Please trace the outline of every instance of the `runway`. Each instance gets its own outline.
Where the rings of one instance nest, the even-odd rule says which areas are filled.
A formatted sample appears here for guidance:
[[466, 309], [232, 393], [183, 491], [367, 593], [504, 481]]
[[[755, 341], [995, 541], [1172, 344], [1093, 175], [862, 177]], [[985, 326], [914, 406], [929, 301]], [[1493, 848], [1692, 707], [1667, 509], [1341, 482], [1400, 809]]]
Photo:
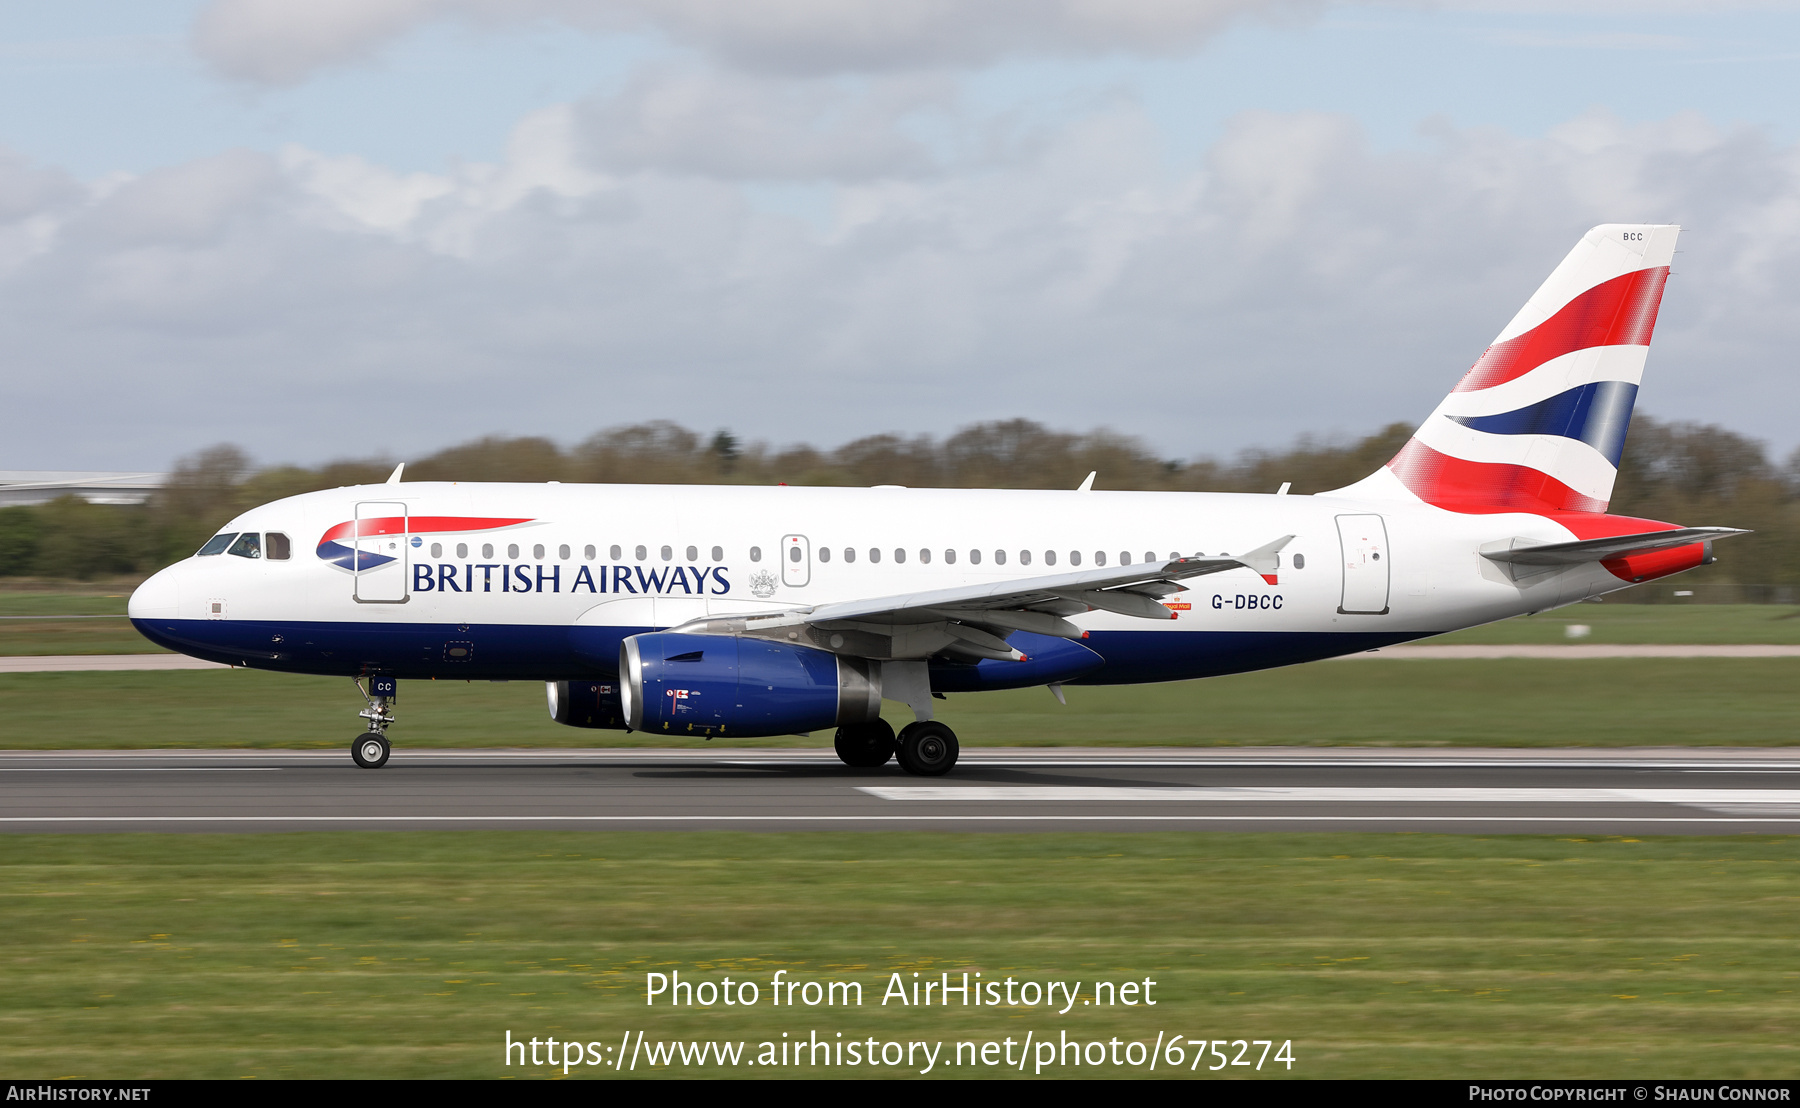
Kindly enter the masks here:
[[938, 780], [910, 777], [891, 764], [877, 771], [847, 769], [828, 752], [776, 750], [409, 751], [401, 748], [381, 771], [357, 770], [344, 752], [10, 752], [0, 755], [0, 830], [17, 832], [506, 829], [1105, 831], [1378, 831], [1648, 835], [1800, 832], [1800, 751], [1758, 749], [1522, 750], [1212, 749], [982, 749], [967, 751], [954, 773]]

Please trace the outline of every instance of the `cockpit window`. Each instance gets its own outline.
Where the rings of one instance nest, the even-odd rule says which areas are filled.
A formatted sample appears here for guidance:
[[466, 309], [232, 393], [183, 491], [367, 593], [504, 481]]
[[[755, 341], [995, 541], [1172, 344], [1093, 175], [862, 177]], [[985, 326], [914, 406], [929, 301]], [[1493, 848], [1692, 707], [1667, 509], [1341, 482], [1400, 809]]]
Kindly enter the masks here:
[[285, 534], [277, 532], [270, 532], [265, 534], [266, 546], [266, 557], [271, 560], [288, 560], [290, 556], [290, 540]]
[[260, 534], [253, 532], [246, 532], [241, 535], [227, 552], [232, 555], [253, 559], [261, 557], [261, 547]]
[[198, 551], [196, 556], [209, 556], [223, 554], [237, 536], [237, 533], [221, 533], [213, 537]]

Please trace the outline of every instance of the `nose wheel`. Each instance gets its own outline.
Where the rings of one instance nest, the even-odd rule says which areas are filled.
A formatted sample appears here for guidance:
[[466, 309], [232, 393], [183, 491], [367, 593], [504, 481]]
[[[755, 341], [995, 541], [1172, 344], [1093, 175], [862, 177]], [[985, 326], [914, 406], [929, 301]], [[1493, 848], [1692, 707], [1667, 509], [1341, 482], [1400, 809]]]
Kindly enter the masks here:
[[368, 721], [368, 731], [354, 740], [351, 749], [353, 760], [358, 767], [366, 769], [380, 768], [386, 763], [391, 752], [391, 745], [385, 737], [385, 731], [395, 720], [394, 708], [397, 698], [397, 680], [391, 676], [372, 675], [368, 678], [369, 690], [365, 692], [360, 678], [355, 680], [355, 687], [368, 706], [358, 714]]
[[360, 736], [353, 742], [351, 750], [353, 759], [356, 765], [365, 769], [381, 768], [388, 760], [391, 750], [389, 742], [382, 736], [370, 731]]

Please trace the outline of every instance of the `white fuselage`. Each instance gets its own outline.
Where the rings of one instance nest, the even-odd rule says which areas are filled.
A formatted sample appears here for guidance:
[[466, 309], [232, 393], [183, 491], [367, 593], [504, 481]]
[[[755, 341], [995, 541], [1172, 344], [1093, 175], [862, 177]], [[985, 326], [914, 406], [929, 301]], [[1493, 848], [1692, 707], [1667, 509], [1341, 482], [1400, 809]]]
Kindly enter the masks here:
[[[130, 616], [151, 638], [205, 658], [298, 672], [563, 678], [610, 671], [605, 647], [567, 648], [571, 627], [622, 636], [719, 615], [738, 615], [1038, 576], [1181, 555], [1238, 554], [1290, 533], [1274, 585], [1247, 568], [1199, 578], [1168, 600], [1176, 619], [1152, 620], [1095, 611], [1073, 617], [1108, 664], [1090, 679], [1112, 683], [1211, 675], [1357, 651], [1566, 604], [1628, 585], [1596, 563], [1516, 581], [1480, 553], [1513, 539], [1560, 543], [1574, 536], [1551, 518], [1521, 513], [1464, 515], [1414, 502], [1249, 494], [633, 485], [408, 483], [335, 489], [288, 498], [245, 512], [221, 532], [287, 536], [290, 557], [196, 556], [163, 570], [132, 596]], [[362, 543], [385, 560], [373, 570], [347, 556], [358, 518], [403, 518], [405, 530]]]

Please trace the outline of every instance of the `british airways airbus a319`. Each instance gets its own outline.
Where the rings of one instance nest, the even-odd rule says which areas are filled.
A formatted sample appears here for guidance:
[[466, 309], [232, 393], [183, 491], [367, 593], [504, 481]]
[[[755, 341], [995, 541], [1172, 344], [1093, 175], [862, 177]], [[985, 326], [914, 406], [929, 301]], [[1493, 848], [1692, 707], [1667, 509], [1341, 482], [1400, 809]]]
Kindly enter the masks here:
[[[152, 576], [130, 598], [131, 621], [151, 641], [202, 659], [275, 671], [350, 676], [363, 696], [368, 729], [351, 744], [357, 766], [384, 765], [399, 679], [542, 679], [557, 723], [689, 739], [835, 732], [836, 753], [851, 767], [897, 761], [910, 774], [943, 775], [958, 760], [958, 737], [933, 715], [934, 696], [1047, 685], [1159, 682], [1227, 674], [1339, 656], [1580, 601], [1710, 562], [1713, 540], [1744, 532], [1606, 515], [1679, 227], [1605, 224], [1587, 233], [1390, 463], [1352, 486], [1316, 495], [1037, 491], [401, 482], [317, 491], [246, 511], [189, 558]], [[915, 718], [897, 733], [879, 716], [883, 699], [905, 704]]]

